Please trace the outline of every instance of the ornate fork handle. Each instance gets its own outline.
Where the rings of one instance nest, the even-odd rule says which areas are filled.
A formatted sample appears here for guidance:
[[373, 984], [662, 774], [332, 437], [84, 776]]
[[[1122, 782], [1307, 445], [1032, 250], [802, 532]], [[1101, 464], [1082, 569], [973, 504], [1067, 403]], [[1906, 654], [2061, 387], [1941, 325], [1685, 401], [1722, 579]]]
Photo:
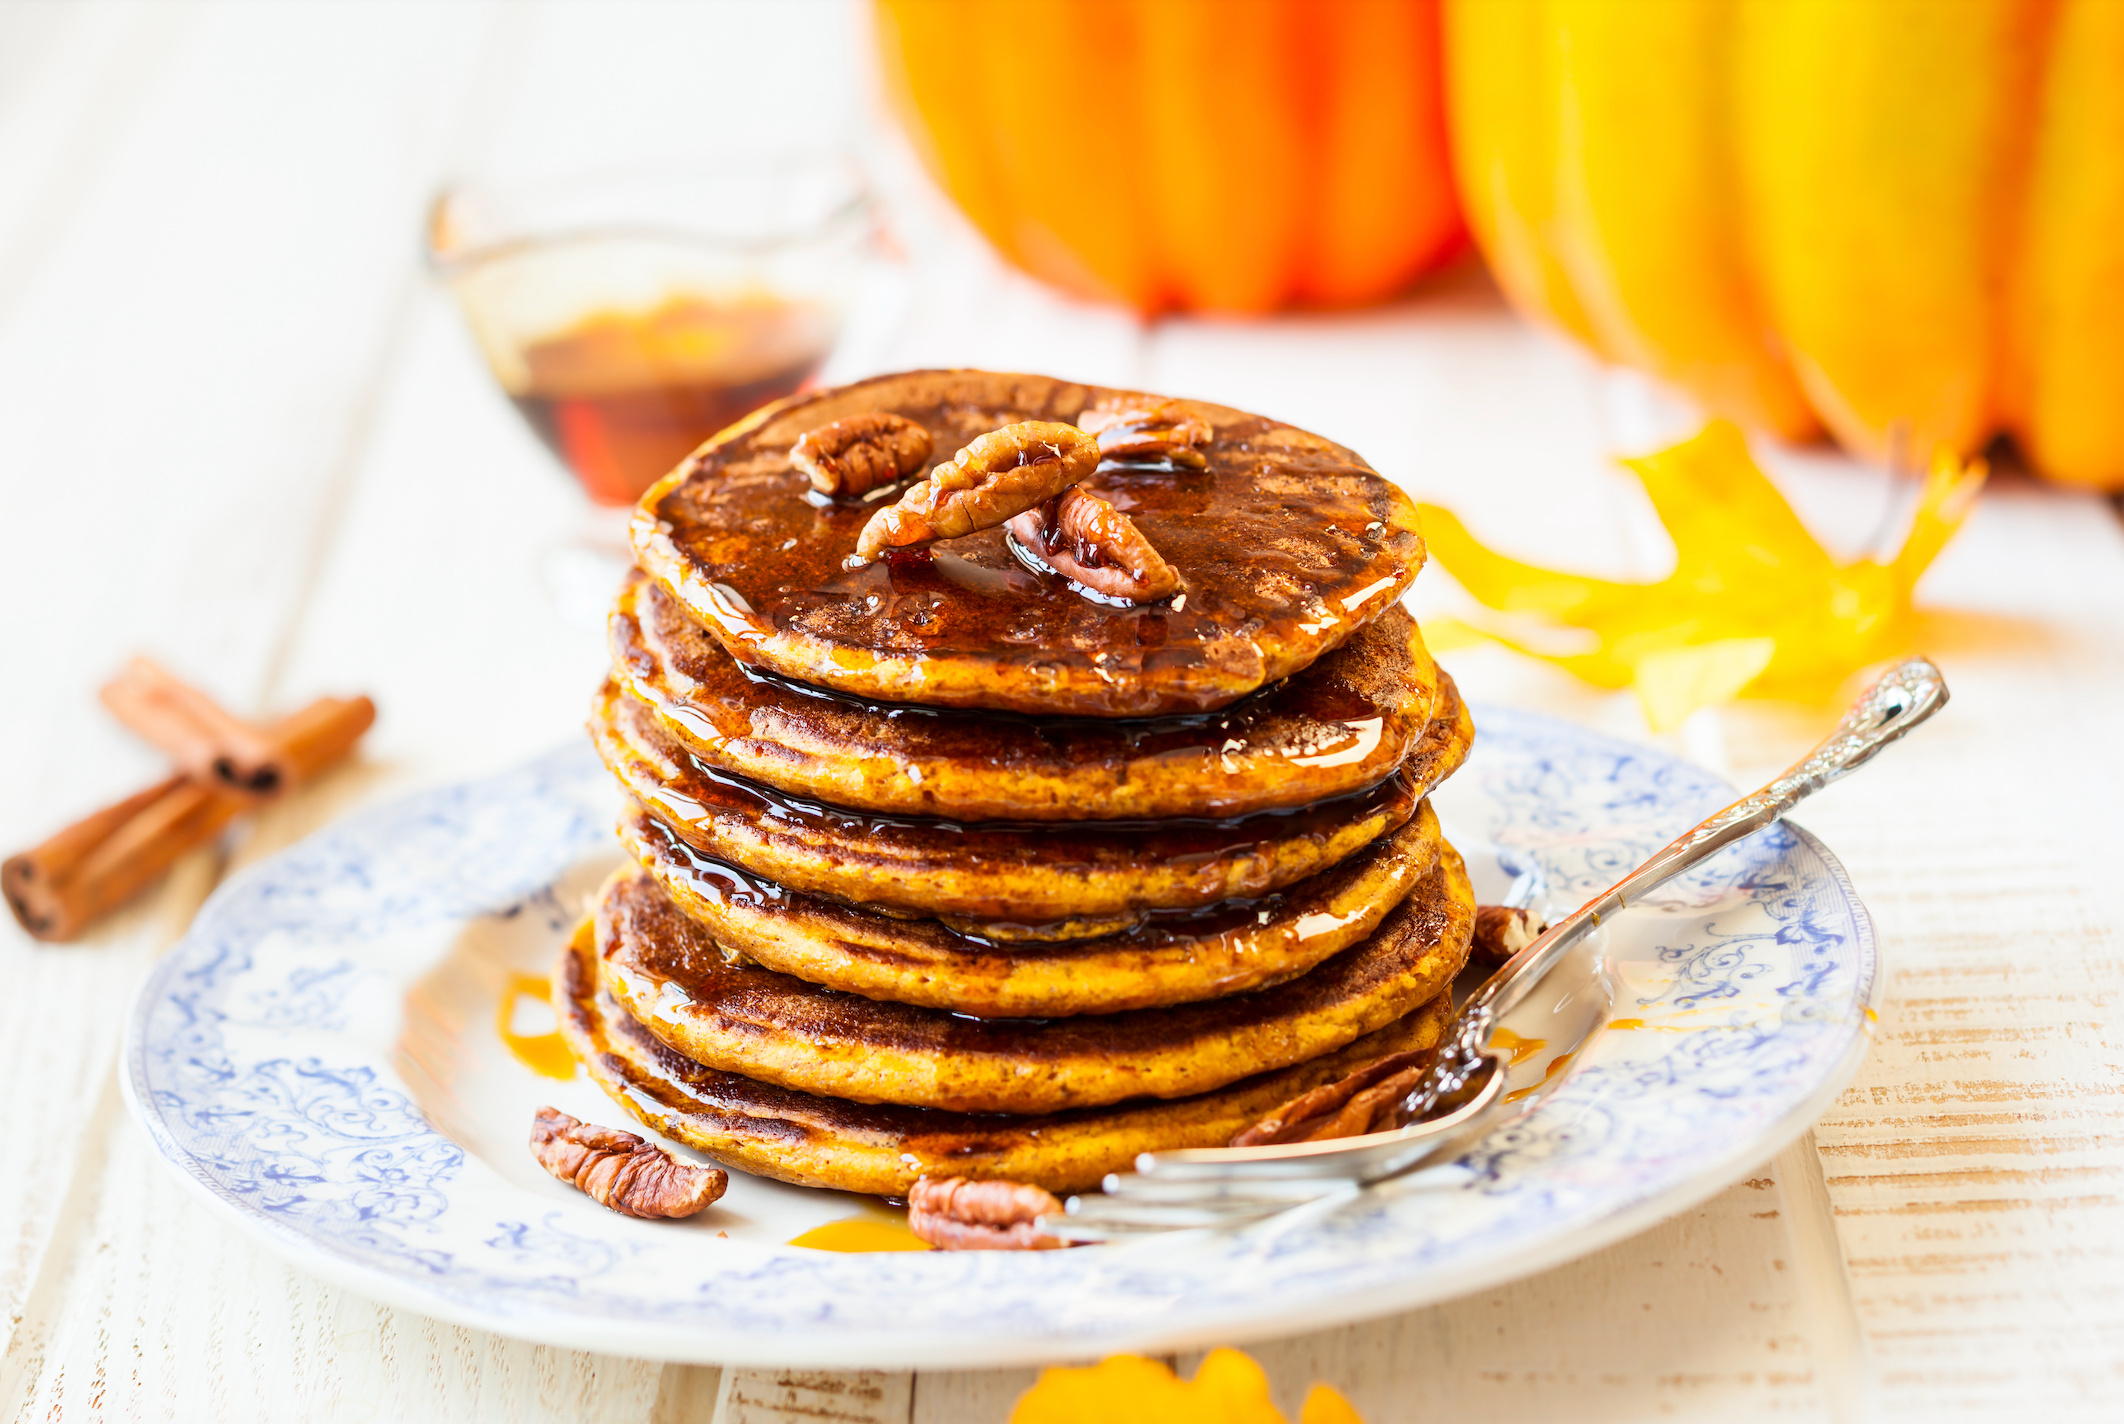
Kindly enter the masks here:
[[1399, 1123], [1421, 1122], [1445, 1097], [1463, 1088], [1484, 1065], [1483, 1054], [1501, 1017], [1517, 1005], [1580, 940], [1611, 916], [1735, 842], [1765, 828], [1811, 794], [1852, 771], [1932, 715], [1949, 700], [1948, 689], [1938, 668], [1925, 657], [1912, 657], [1889, 670], [1847, 713], [1834, 731], [1808, 755], [1758, 791], [1726, 807], [1658, 852], [1604, 893], [1585, 904], [1530, 943], [1470, 997], [1446, 1033], [1446, 1045], [1432, 1071], [1401, 1104]]

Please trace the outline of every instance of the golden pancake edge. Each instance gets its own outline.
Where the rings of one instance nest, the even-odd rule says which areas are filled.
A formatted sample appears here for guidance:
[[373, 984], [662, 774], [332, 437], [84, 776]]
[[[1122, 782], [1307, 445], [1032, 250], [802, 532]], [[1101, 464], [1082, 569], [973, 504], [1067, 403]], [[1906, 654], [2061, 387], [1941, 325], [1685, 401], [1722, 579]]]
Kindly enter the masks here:
[[1150, 719], [1032, 719], [981, 711], [878, 704], [788, 682], [741, 666], [665, 589], [636, 571], [617, 600], [607, 629], [615, 668], [628, 693], [655, 711], [675, 739], [708, 765], [763, 785], [854, 809], [965, 820], [1111, 820], [1230, 816], [1321, 801], [1372, 786], [1404, 762], [1441, 706], [1440, 674], [1411, 616], [1395, 605], [1336, 649], [1283, 682], [1220, 712]]
[[900, 1198], [924, 1174], [988, 1177], [1030, 1182], [1060, 1193], [1094, 1189], [1108, 1173], [1130, 1170], [1141, 1151], [1218, 1146], [1280, 1105], [1384, 1055], [1436, 1046], [1452, 1013], [1444, 994], [1362, 1039], [1296, 1067], [1263, 1073], [1198, 1097], [1127, 1104], [1053, 1115], [1018, 1117], [856, 1103], [799, 1092], [705, 1067], [668, 1048], [632, 1019], [599, 986], [587, 922], [563, 954], [554, 982], [561, 1034], [599, 1087], [644, 1126], [739, 1170], [793, 1184]]
[[621, 819], [620, 841], [678, 908], [701, 925], [718, 947], [776, 971], [841, 992], [977, 1017], [1042, 1018], [1116, 1012], [1219, 998], [1283, 983], [1367, 936], [1437, 864], [1443, 840], [1427, 802], [1407, 824], [1343, 862], [1282, 892], [1198, 911], [1152, 916], [1131, 931], [1088, 939], [995, 941], [977, 938], [934, 920], [893, 918], [791, 891], [701, 854], [654, 817], [638, 810]]
[[832, 991], [725, 955], [701, 926], [674, 906], [645, 871], [617, 871], [597, 897], [597, 953], [603, 985], [631, 1016], [667, 1045], [698, 1063], [804, 1091], [854, 1101], [1023, 1114], [1109, 1104], [1132, 1098], [1189, 1096], [1328, 1053], [1403, 1016], [1448, 987], [1465, 960], [1476, 907], [1464, 868], [1451, 847], [1442, 847], [1439, 865], [1366, 938], [1295, 979], [1252, 993], [1171, 1007], [1047, 1020], [987, 1020]]
[[667, 732], [653, 712], [609, 680], [594, 702], [589, 731], [601, 756], [627, 793], [697, 849], [787, 887], [899, 914], [1029, 922], [1120, 917], [1147, 910], [1197, 907], [1270, 893], [1330, 867], [1406, 822], [1430, 785], [1416, 778], [1448, 773], [1465, 754], [1464, 717], [1448, 725], [1441, 745], [1372, 788], [1306, 807], [1227, 819], [1102, 823], [958, 823], [855, 812], [773, 792], [705, 766]]

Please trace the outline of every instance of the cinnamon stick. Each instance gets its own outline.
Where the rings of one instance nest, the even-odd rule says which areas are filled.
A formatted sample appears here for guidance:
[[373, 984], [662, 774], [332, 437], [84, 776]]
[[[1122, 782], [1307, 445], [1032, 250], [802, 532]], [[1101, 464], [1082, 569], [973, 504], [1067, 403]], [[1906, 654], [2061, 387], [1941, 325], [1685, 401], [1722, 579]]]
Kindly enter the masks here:
[[101, 690], [101, 700], [119, 721], [170, 756], [180, 769], [202, 785], [215, 785], [249, 796], [268, 796], [280, 790], [291, 777], [285, 754], [262, 729], [240, 719], [151, 659], [137, 656]]
[[323, 697], [268, 727], [267, 738], [284, 757], [291, 786], [298, 786], [348, 754], [362, 735], [373, 725], [376, 713], [373, 702], [364, 695], [349, 699]]
[[72, 939], [96, 919], [126, 902], [188, 852], [208, 842], [250, 804], [234, 793], [206, 787], [181, 774], [65, 829], [44, 844], [0, 863], [0, 888], [19, 922], [34, 937], [51, 942]]
[[[187, 853], [214, 840], [234, 818], [257, 805], [258, 797], [181, 773], [71, 825], [38, 846], [0, 862], [0, 892], [25, 930], [42, 941], [66, 941], [132, 898]], [[279, 789], [295, 786], [345, 756], [374, 720], [374, 704], [364, 698], [323, 698], [264, 729], [249, 728], [269, 748], [280, 771]]]

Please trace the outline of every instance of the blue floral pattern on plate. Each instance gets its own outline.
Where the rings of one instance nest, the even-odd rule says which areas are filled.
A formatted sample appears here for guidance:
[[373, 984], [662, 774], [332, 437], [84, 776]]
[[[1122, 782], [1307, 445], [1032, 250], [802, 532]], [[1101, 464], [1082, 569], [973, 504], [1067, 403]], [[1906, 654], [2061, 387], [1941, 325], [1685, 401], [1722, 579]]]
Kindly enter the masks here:
[[[815, 1365], [977, 1366], [1180, 1346], [1309, 1328], [1450, 1296], [1570, 1259], [1698, 1201], [1770, 1155], [1825, 1107], [1864, 1054], [1877, 978], [1873, 930], [1837, 861], [1804, 830], [1779, 825], [1672, 886], [1636, 933], [1651, 987], [1616, 1012], [1686, 1024], [1687, 1031], [1599, 1034], [1553, 1093], [1457, 1163], [1234, 1235], [1186, 1234], [1123, 1247], [1062, 1252], [846, 1255], [731, 1241], [556, 1204], [504, 1179], [430, 1124], [397, 1075], [390, 1052], [407, 985], [435, 955], [438, 936], [480, 917], [538, 911], [558, 936], [567, 919], [553, 888], [565, 871], [610, 848], [611, 786], [589, 751], [572, 746], [512, 772], [354, 816], [231, 881], [142, 986], [127, 1027], [127, 1099], [159, 1150], [212, 1205], [297, 1264], [374, 1296], [448, 1319], [557, 1343], [667, 1358]], [[1526, 712], [1483, 707], [1474, 757], [1437, 798], [1464, 850], [1480, 841], [1509, 874], [1533, 862], [1558, 906], [1592, 895], [1732, 795], [1719, 781], [1674, 759]]]

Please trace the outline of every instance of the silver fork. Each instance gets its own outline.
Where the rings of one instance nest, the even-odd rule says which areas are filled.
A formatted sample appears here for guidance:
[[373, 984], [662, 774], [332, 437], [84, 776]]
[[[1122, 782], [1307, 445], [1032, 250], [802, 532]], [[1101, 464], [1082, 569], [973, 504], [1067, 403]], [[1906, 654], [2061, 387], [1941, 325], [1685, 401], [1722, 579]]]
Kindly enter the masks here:
[[1499, 1020], [1527, 997], [1572, 948], [1608, 919], [1721, 850], [1775, 822], [1811, 794], [1854, 770], [1944, 706], [1949, 692], [1936, 665], [1916, 656], [1893, 667], [1849, 710], [1833, 733], [1804, 758], [1758, 791], [1726, 807], [1661, 850], [1606, 891], [1547, 929], [1474, 992], [1447, 1029], [1439, 1059], [1396, 1111], [1400, 1127], [1355, 1138], [1247, 1148], [1195, 1149], [1141, 1154], [1134, 1173], [1108, 1175], [1102, 1196], [1071, 1197], [1065, 1215], [1041, 1217], [1039, 1229], [1066, 1240], [1096, 1241], [1140, 1233], [1247, 1224], [1329, 1197], [1348, 1195], [1465, 1148], [1506, 1120], [1531, 1110], [1537, 1097], [1507, 1102], [1505, 1057], [1490, 1046]]

